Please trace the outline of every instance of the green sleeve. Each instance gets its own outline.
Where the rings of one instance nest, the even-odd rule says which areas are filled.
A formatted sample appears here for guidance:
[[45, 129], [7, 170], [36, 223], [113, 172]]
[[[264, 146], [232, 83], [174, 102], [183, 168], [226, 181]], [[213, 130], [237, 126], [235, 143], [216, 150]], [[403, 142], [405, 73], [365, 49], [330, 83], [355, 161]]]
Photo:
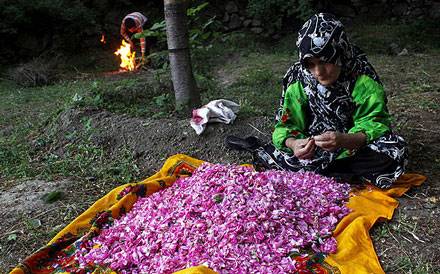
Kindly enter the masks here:
[[305, 138], [306, 117], [305, 113], [305, 109], [307, 105], [308, 100], [302, 86], [299, 82], [297, 82], [291, 85], [290, 85], [285, 94], [282, 115], [281, 119], [276, 123], [272, 138], [275, 147], [284, 151], [291, 152], [291, 149], [287, 148], [284, 142], [288, 137], [301, 138]]
[[354, 125], [349, 131], [349, 133], [353, 133], [362, 132], [366, 134], [367, 138], [367, 144], [379, 137], [390, 131], [390, 116], [387, 110], [386, 103], [386, 96], [382, 86], [368, 76], [363, 75], [359, 77], [352, 92], [352, 96], [356, 106], [353, 117]]

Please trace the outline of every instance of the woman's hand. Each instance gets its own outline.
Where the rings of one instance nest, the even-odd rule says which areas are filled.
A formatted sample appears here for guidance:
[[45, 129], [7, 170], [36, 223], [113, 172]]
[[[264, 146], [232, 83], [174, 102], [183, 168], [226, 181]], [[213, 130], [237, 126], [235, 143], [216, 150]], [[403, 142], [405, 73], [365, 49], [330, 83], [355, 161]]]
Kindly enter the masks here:
[[323, 150], [330, 151], [334, 151], [337, 149], [342, 147], [343, 140], [344, 138], [344, 134], [339, 132], [331, 131], [327, 131], [320, 135], [314, 136], [315, 143], [319, 148], [320, 146]]
[[320, 135], [314, 136], [316, 146], [320, 147], [324, 150], [329, 151], [334, 151], [340, 148], [353, 149], [357, 149], [366, 144], [366, 135], [361, 132], [352, 134], [348, 134], [332, 131], [327, 131]]
[[133, 52], [135, 49], [135, 45], [133, 41], [131, 40], [128, 41], [130, 45], [130, 48]]
[[316, 148], [314, 139], [310, 138], [304, 139], [300, 139], [288, 138], [285, 143], [287, 147], [292, 149], [294, 153], [295, 156], [300, 159], [309, 159], [313, 158], [315, 149]]

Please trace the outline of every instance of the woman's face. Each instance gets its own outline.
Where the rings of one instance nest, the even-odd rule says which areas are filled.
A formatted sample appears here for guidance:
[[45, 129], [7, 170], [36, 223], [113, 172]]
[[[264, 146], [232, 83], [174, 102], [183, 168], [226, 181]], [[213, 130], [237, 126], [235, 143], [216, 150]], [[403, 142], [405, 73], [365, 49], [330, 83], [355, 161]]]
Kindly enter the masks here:
[[341, 71], [341, 67], [337, 65], [331, 63], [327, 63], [315, 57], [305, 59], [305, 65], [307, 69], [308, 69], [321, 85], [328, 86], [332, 84], [337, 80], [339, 76]]

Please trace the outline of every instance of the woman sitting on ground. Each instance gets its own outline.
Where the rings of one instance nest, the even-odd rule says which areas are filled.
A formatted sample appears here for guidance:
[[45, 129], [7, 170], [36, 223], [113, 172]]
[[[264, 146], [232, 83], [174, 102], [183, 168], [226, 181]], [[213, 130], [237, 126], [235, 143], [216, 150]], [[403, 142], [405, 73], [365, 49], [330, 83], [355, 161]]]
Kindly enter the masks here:
[[267, 168], [297, 171], [302, 170], [311, 171], [344, 179], [353, 179], [357, 181], [370, 182], [381, 188], [388, 188], [403, 173], [407, 156], [405, 143], [402, 137], [392, 133], [390, 126], [390, 117], [386, 105], [386, 96], [382, 85], [376, 72], [363, 53], [347, 39], [342, 23], [329, 14], [321, 13], [313, 16], [303, 25], [296, 44], [299, 51], [299, 61], [289, 69], [283, 80], [283, 92], [273, 137], [273, 143], [260, 147], [255, 151], [259, 164]]

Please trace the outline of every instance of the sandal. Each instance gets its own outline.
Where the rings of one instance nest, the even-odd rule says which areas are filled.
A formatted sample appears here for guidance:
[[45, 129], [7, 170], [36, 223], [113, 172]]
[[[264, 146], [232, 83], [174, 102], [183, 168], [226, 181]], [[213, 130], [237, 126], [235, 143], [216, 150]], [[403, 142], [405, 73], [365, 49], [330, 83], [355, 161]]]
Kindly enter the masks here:
[[253, 136], [248, 137], [246, 138], [242, 138], [234, 136], [227, 136], [225, 139], [225, 144], [228, 148], [236, 150], [245, 150], [251, 152], [258, 148], [262, 146], [262, 142], [257, 138]]

